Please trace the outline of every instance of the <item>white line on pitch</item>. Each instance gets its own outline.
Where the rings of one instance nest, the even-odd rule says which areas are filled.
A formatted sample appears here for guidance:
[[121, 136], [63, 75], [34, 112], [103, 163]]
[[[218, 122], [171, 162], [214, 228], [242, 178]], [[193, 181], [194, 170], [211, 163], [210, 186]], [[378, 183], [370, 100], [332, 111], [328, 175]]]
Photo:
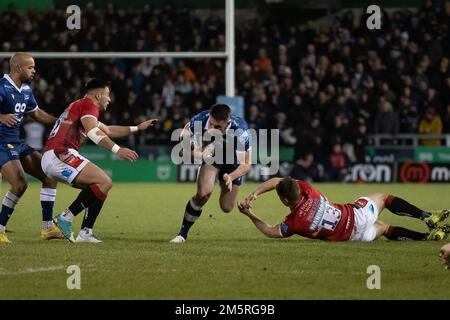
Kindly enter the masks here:
[[63, 266], [48, 266], [50, 267], [32, 268], [26, 268], [21, 270], [8, 272], [9, 271], [0, 271], [0, 276], [15, 275], [26, 274], [31, 273], [46, 272], [64, 269], [67, 267]]

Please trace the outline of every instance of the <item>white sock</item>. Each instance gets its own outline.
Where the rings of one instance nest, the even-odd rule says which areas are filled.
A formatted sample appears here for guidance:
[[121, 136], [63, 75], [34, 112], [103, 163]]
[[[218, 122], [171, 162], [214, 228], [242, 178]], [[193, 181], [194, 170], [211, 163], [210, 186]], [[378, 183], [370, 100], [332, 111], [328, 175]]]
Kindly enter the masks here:
[[202, 210], [202, 207], [195, 204], [192, 198], [190, 200], [190, 204], [193, 209], [198, 211]]
[[12, 209], [14, 209], [20, 199], [21, 198], [17, 196], [9, 191], [8, 191], [5, 196], [3, 200], [2, 204]]
[[80, 233], [83, 235], [89, 236], [90, 235], [93, 233], [93, 229], [92, 228], [88, 228], [86, 227], [82, 229], [81, 228]]
[[62, 218], [63, 219], [70, 222], [73, 222], [75, 216], [73, 214], [69, 209], [65, 209], [61, 216]]
[[48, 201], [55, 202], [56, 193], [57, 191], [56, 189], [46, 188], [41, 188], [40, 195], [40, 201]]
[[6, 227], [2, 225], [0, 225], [0, 232], [5, 232]]
[[47, 231], [53, 227], [54, 225], [53, 221], [42, 221], [42, 226], [43, 230]]

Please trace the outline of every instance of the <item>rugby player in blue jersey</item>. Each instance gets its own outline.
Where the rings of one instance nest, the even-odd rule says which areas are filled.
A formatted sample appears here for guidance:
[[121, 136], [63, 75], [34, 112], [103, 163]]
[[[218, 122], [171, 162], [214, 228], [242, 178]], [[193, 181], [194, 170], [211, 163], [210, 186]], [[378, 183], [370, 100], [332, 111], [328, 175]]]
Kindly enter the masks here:
[[[218, 151], [213, 149], [220, 145], [222, 157], [218, 157], [218, 161], [210, 163], [204, 161], [200, 167], [197, 179], [197, 192], [187, 203], [181, 227], [177, 236], [170, 241], [172, 243], [182, 243], [186, 241], [189, 230], [194, 223], [200, 216], [202, 212], [202, 208], [207, 202], [213, 191], [216, 179], [218, 177], [221, 189], [219, 201], [220, 207], [223, 212], [228, 213], [232, 211], [236, 202], [237, 195], [244, 175], [248, 173], [251, 167], [251, 137], [248, 131], [248, 124], [241, 118], [232, 114], [229, 106], [222, 104], [214, 104], [209, 111], [204, 111], [194, 116], [186, 125], [181, 133], [182, 139], [192, 139], [194, 143], [194, 153], [198, 152], [202, 154], [203, 158], [214, 157]], [[217, 143], [211, 143], [205, 147], [205, 133], [209, 132], [223, 138]], [[231, 148], [233, 155], [230, 157], [226, 154]], [[201, 143], [196, 143], [198, 135], [202, 139]], [[227, 144], [230, 144], [227, 149]]]
[[42, 226], [41, 235], [42, 239], [64, 238], [60, 231], [53, 225], [52, 218], [56, 192], [56, 182], [44, 174], [41, 168], [41, 155], [27, 144], [20, 137], [20, 127], [24, 117], [27, 113], [35, 120], [47, 125], [53, 125], [57, 119], [40, 109], [34, 97], [30, 83], [36, 74], [34, 58], [28, 53], [19, 52], [12, 56], [9, 63], [10, 72], [0, 79], [0, 163], [2, 176], [11, 186], [3, 200], [0, 215], [0, 243], [11, 243], [6, 235], [6, 225], [17, 204], [27, 188], [25, 173], [32, 175], [42, 182], [40, 196], [42, 211]]

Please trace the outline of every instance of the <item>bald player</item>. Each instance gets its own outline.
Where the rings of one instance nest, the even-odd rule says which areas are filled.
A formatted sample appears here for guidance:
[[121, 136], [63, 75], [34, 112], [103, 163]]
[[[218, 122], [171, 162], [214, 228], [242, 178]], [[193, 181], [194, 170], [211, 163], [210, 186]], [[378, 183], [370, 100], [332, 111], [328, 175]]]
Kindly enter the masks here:
[[10, 243], [5, 233], [6, 225], [20, 199], [27, 188], [27, 182], [25, 176], [25, 172], [39, 179], [43, 183], [40, 195], [42, 210], [42, 226], [41, 235], [42, 239], [64, 238], [63, 234], [56, 228], [52, 221], [54, 203], [56, 192], [56, 181], [45, 175], [41, 168], [41, 155], [27, 144], [20, 137], [20, 127], [26, 113], [37, 121], [47, 125], [53, 125], [57, 119], [39, 108], [29, 85], [36, 75], [34, 58], [29, 53], [17, 52], [10, 58], [10, 72], [0, 79], [0, 160], [1, 172], [5, 180], [9, 183], [11, 187], [4, 197], [0, 214], [0, 243]]
[[448, 243], [441, 247], [440, 252], [440, 256], [442, 260], [442, 262], [447, 270], [450, 270], [450, 243]]

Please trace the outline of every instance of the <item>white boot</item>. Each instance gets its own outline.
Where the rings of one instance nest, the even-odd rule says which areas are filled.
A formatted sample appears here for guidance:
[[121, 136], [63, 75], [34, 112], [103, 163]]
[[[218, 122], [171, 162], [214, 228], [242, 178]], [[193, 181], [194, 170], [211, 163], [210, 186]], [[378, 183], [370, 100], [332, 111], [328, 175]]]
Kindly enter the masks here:
[[85, 228], [81, 230], [80, 231], [75, 241], [77, 243], [101, 243], [103, 242], [94, 235], [92, 229], [86, 228]]
[[187, 240], [185, 238], [180, 235], [178, 235], [169, 242], [171, 243], [175, 243], [180, 244], [178, 243], [183, 243]]

